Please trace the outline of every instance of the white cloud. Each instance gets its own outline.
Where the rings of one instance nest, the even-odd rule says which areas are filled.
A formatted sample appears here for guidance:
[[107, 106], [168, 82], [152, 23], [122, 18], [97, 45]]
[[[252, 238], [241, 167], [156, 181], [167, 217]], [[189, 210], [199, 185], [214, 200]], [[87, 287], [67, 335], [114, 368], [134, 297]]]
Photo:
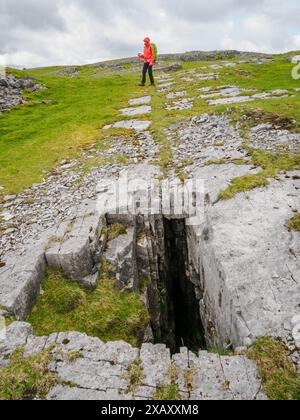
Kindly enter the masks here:
[[0, 0], [0, 62], [6, 60], [11, 64], [26, 66], [35, 66], [73, 64], [80, 64], [133, 55], [142, 49], [142, 39], [147, 35], [151, 36], [157, 44], [161, 53], [178, 52], [193, 50], [240, 49], [267, 52], [280, 52], [300, 48], [300, 4], [298, 0], [288, 0], [284, 3], [280, 0], [212, 0], [186, 0], [182, 3], [171, 0], [152, 0], [150, 4], [135, 0]]

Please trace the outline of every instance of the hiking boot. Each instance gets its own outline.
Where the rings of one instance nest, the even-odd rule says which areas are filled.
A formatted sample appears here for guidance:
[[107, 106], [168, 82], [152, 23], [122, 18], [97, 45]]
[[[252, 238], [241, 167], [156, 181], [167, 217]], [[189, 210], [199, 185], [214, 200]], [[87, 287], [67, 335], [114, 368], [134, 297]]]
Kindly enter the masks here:
[[141, 83], [137, 86], [144, 87], [145, 87], [145, 84]]
[[151, 83], [151, 86], [155, 87], [157, 85], [155, 83]]

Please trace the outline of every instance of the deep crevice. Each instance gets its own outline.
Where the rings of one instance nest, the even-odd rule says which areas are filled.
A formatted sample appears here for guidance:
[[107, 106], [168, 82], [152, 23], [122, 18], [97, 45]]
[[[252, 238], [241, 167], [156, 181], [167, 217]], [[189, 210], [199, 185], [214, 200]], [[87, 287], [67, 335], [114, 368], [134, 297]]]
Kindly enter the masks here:
[[158, 263], [159, 267], [161, 316], [160, 329], [160, 336], [156, 338], [156, 342], [164, 343], [170, 348], [173, 353], [177, 353], [181, 347], [186, 347], [195, 352], [206, 348], [204, 336], [204, 331], [200, 317], [199, 302], [196, 297], [195, 287], [191, 280], [186, 233], [186, 226], [185, 219], [171, 219], [163, 218], [164, 244], [164, 258], [159, 257]]

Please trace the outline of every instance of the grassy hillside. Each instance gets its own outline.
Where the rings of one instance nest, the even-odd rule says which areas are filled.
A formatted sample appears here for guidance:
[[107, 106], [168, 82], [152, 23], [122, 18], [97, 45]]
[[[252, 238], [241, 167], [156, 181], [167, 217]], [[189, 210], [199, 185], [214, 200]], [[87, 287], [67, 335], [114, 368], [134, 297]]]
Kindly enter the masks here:
[[[24, 92], [24, 96], [30, 99], [28, 103], [0, 116], [0, 185], [5, 187], [4, 192], [16, 193], [33, 184], [38, 182], [62, 160], [80, 156], [80, 151], [92, 144], [101, 143], [105, 133], [100, 129], [106, 124], [120, 119], [118, 110], [127, 105], [127, 100], [152, 92], [152, 129], [156, 140], [160, 145], [158, 160], [162, 168], [166, 168], [172, 161], [169, 143], [162, 133], [162, 129], [181, 119], [207, 111], [222, 112], [230, 110], [237, 118], [249, 108], [258, 108], [295, 119], [295, 130], [300, 128], [300, 92], [293, 92], [294, 97], [267, 101], [259, 100], [240, 105], [209, 107], [204, 100], [196, 99], [194, 109], [184, 111], [166, 111], [165, 106], [166, 100], [164, 95], [151, 88], [142, 89], [137, 86], [140, 75], [129, 68], [120, 75], [111, 73], [104, 69], [96, 70], [92, 65], [79, 68], [80, 73], [78, 77], [59, 76], [57, 72], [62, 68], [48, 68], [26, 71], [12, 71], [18, 78], [28, 75], [36, 78], [49, 89], [32, 93]], [[291, 77], [292, 64], [286, 60], [286, 55], [275, 56], [275, 61], [264, 65], [246, 64], [218, 70], [221, 76], [219, 80], [211, 82], [199, 82], [186, 85], [175, 75], [177, 82], [176, 90], [184, 89], [188, 91], [190, 98], [197, 95], [196, 88], [207, 86], [234, 85], [246, 88], [254, 88], [261, 92], [274, 89], [291, 89], [300, 87], [300, 81]], [[201, 68], [214, 62], [183, 62], [183, 69]]]

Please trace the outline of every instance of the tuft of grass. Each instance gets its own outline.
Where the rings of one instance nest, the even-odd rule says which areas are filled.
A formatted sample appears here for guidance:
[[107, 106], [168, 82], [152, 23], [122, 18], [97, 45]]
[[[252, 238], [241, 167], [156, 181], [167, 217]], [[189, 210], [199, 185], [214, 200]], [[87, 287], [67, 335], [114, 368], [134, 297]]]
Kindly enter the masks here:
[[233, 354], [234, 353], [230, 350], [226, 349], [223, 347], [213, 347], [209, 349], [208, 348], [208, 353], [217, 354], [221, 356], [232, 356]]
[[179, 385], [173, 383], [171, 384], [158, 387], [155, 394], [154, 395], [154, 399], [158, 401], [181, 401], [182, 399], [179, 392]]
[[109, 274], [105, 274], [100, 279], [98, 287], [94, 290], [83, 289], [80, 285], [65, 278], [61, 272], [49, 270], [43, 285], [44, 294], [38, 297], [36, 305], [28, 318], [28, 322], [31, 323], [37, 335], [46, 336], [58, 331], [77, 331], [92, 336], [98, 337], [105, 342], [123, 340], [134, 346], [141, 344], [145, 329], [149, 321], [147, 309], [141, 300], [139, 293], [121, 292], [116, 286], [114, 280], [110, 278]]
[[107, 230], [107, 237], [108, 241], [111, 241], [117, 238], [122, 235], [126, 235], [127, 233], [127, 227], [124, 225], [119, 223], [115, 223], [115, 224], [110, 225]]
[[141, 359], [137, 358], [128, 368], [126, 373], [124, 377], [127, 381], [128, 379], [129, 385], [126, 391], [127, 394], [130, 393], [134, 394], [138, 387], [142, 385], [142, 382], [144, 377]]
[[78, 351], [76, 352], [74, 352], [68, 353], [67, 358], [68, 362], [71, 363], [72, 363], [81, 358], [83, 358], [83, 355]]
[[265, 392], [270, 400], [300, 400], [300, 378], [297, 374], [295, 368], [289, 359], [286, 347], [279, 341], [269, 338], [259, 338], [256, 341], [248, 351], [247, 355], [252, 360], [256, 361]]
[[45, 351], [36, 355], [24, 358], [22, 350], [17, 350], [11, 357], [9, 366], [4, 368], [0, 366], [0, 400], [32, 400], [36, 398], [44, 399], [52, 387], [57, 384], [57, 375], [54, 373], [49, 371], [49, 364], [52, 359], [50, 354]]
[[296, 231], [300, 232], [300, 213], [298, 213], [292, 218], [291, 218], [287, 224], [287, 227], [289, 231]]
[[179, 373], [178, 368], [175, 364], [172, 364], [169, 370], [168, 374], [168, 378], [170, 381], [170, 383], [166, 385], [158, 386], [156, 391], [154, 395], [154, 399], [156, 400], [179, 401], [184, 399], [181, 397], [178, 382]]
[[184, 373], [184, 377], [185, 389], [190, 393], [193, 391], [194, 387], [195, 376], [196, 372], [195, 369], [188, 368]]

